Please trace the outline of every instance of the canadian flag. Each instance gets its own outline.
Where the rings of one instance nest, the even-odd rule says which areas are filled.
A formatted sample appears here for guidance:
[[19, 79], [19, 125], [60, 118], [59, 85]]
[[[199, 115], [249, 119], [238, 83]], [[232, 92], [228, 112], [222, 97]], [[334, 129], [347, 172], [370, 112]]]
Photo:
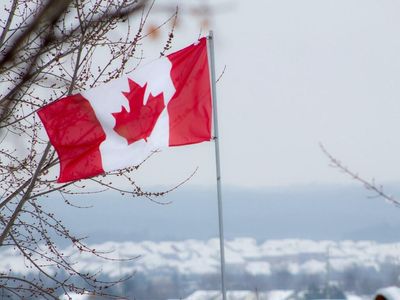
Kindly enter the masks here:
[[128, 76], [80, 93], [59, 99], [40, 109], [38, 114], [57, 153], [60, 161], [60, 175], [57, 182], [66, 182], [91, 177], [102, 173], [140, 164], [153, 151], [167, 147], [186, 145], [211, 140], [212, 104], [206, 38], [202, 38], [196, 43], [144, 66]]

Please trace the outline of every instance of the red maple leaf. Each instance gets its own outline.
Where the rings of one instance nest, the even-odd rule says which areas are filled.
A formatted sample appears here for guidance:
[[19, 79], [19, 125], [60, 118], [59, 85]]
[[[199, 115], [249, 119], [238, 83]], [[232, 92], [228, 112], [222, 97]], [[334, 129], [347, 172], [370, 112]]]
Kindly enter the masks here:
[[129, 102], [130, 112], [126, 111], [125, 107], [122, 107], [121, 112], [115, 113], [112, 114], [116, 121], [114, 129], [118, 134], [127, 139], [129, 145], [141, 139], [147, 140], [153, 130], [157, 120], [165, 107], [162, 93], [154, 97], [154, 96], [150, 94], [145, 106], [143, 105], [145, 92], [147, 84], [142, 87], [130, 79], [128, 79], [130, 91], [128, 92], [122, 92]]

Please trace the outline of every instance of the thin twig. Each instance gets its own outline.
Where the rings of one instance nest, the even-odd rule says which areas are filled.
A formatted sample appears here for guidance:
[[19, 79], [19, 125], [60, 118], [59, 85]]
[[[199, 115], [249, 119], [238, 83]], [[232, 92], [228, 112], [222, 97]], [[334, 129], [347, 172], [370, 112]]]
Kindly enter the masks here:
[[353, 179], [359, 182], [369, 191], [375, 193], [374, 197], [380, 197], [384, 199], [397, 206], [400, 206], [400, 201], [395, 198], [394, 196], [387, 194], [384, 190], [382, 185], [377, 185], [374, 179], [369, 181], [358, 175], [358, 174], [342, 164], [342, 162], [332, 155], [325, 147], [321, 142], [319, 145], [322, 151], [329, 159], [332, 167], [336, 168], [348, 175]]

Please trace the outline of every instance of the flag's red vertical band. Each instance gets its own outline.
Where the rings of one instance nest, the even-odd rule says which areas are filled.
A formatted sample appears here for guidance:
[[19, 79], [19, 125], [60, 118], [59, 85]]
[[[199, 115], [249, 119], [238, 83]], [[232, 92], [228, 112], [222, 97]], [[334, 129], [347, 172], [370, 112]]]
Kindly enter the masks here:
[[103, 173], [99, 146], [106, 136], [89, 102], [82, 95], [79, 94], [63, 98], [48, 105], [37, 112], [42, 121], [48, 134], [50, 140], [57, 152], [60, 162], [60, 175], [57, 182], [65, 182], [93, 176]]
[[169, 117], [170, 129], [169, 146], [177, 146], [209, 141], [211, 138], [211, 125], [212, 119], [211, 115], [212, 109], [210, 79], [208, 62], [206, 38], [201, 38], [197, 44], [185, 48], [167, 56], [172, 64], [171, 77], [176, 90], [175, 94], [167, 106]]

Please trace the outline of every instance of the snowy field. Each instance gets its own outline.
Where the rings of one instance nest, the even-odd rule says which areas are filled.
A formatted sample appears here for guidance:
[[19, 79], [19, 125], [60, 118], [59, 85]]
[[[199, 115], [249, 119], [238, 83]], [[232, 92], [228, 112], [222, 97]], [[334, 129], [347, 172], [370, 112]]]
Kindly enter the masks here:
[[[280, 300], [291, 291], [307, 288], [310, 284], [322, 285], [328, 280], [336, 284], [347, 293], [349, 300], [369, 299], [358, 295], [372, 295], [378, 288], [396, 284], [399, 278], [400, 243], [380, 243], [369, 241], [320, 241], [293, 239], [271, 240], [260, 243], [250, 238], [240, 238], [226, 241], [227, 278], [232, 290], [241, 290], [252, 295], [257, 288], [259, 292], [259, 299], [269, 299]], [[96, 272], [100, 270], [103, 275], [109, 278], [115, 278], [126, 275], [135, 274], [132, 285], [136, 283], [135, 292], [140, 293], [137, 286], [156, 284], [179, 292], [179, 297], [191, 299], [205, 299], [214, 295], [218, 298], [218, 292], [211, 292], [219, 289], [219, 243], [218, 239], [204, 240], [189, 240], [177, 242], [108, 242], [91, 246], [98, 250], [112, 251], [109, 256], [115, 258], [137, 258], [129, 261], [119, 262], [104, 260], [89, 254], [80, 253], [68, 247], [64, 252], [70, 255], [78, 270]], [[0, 272], [26, 273], [26, 262], [14, 254], [12, 249], [1, 252]], [[162, 299], [160, 294], [153, 299]]]
[[[361, 266], [379, 271], [382, 263], [400, 264], [400, 243], [378, 243], [371, 241], [343, 241], [339, 242], [290, 239], [280, 240], [272, 240], [260, 243], [250, 238], [239, 238], [225, 242], [226, 261], [228, 268], [232, 270], [242, 270], [251, 275], [269, 275], [278, 270], [285, 270], [292, 274], [312, 274], [325, 273], [328, 261], [332, 271], [342, 271], [355, 266]], [[137, 259], [125, 262], [116, 268], [116, 261], [105, 261], [86, 253], [82, 254], [67, 247], [64, 252], [70, 254], [73, 261], [77, 261], [78, 270], [95, 271], [101, 267], [102, 272], [112, 277], [129, 274], [135, 272], [146, 273], [161, 269], [174, 270], [181, 274], [206, 274], [219, 272], [219, 239], [211, 239], [206, 241], [196, 240], [189, 240], [177, 242], [153, 242], [149, 241], [137, 242], [108, 242], [91, 246], [98, 250], [113, 251], [109, 256], [115, 258], [128, 258], [137, 257]], [[12, 268], [14, 272], [23, 273], [26, 269], [24, 263], [11, 248], [1, 254], [3, 258], [0, 262], [0, 272], [5, 272]]]

